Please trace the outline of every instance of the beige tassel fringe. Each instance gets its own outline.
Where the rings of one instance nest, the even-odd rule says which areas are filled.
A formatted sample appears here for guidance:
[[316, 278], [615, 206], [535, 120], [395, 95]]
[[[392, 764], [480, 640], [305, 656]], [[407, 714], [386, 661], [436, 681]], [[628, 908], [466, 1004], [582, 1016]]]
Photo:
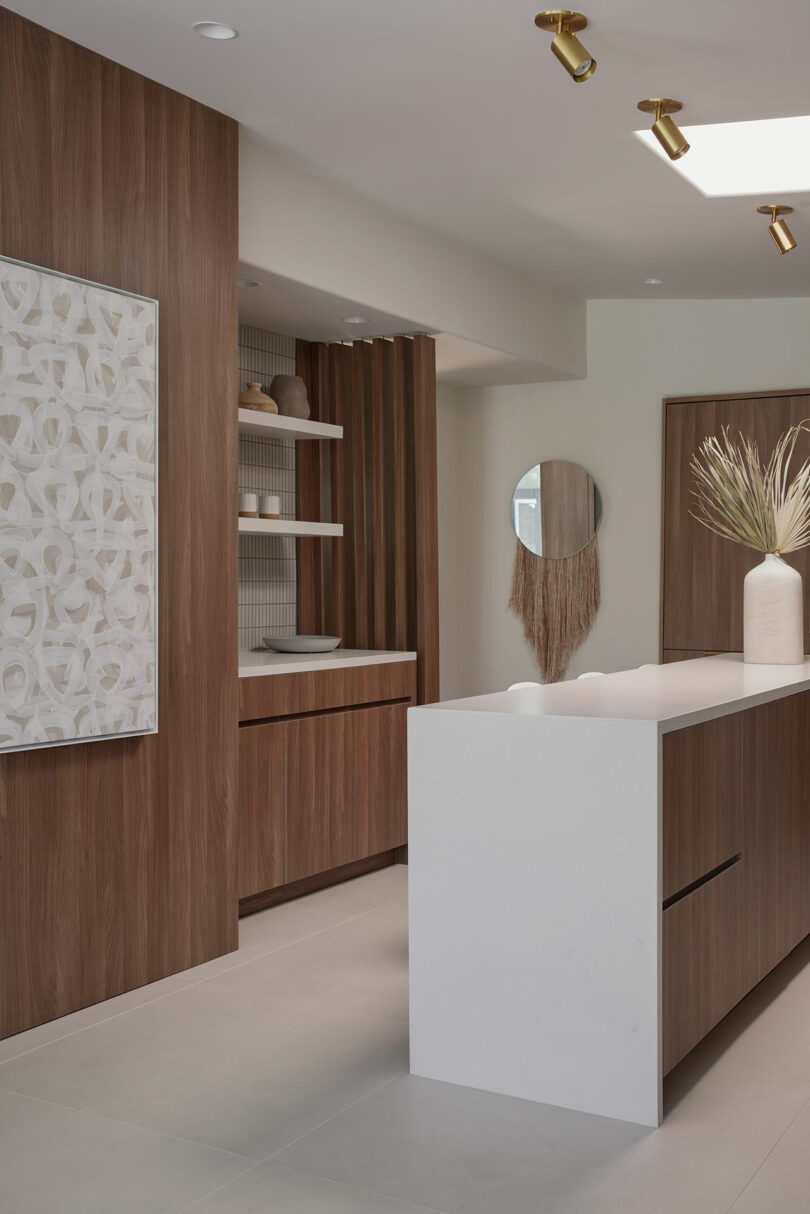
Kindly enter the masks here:
[[597, 540], [596, 535], [582, 551], [569, 558], [553, 559], [538, 557], [518, 540], [509, 606], [523, 623], [525, 637], [535, 654], [545, 683], [563, 681], [573, 653], [583, 642], [591, 630], [600, 604], [600, 582]]

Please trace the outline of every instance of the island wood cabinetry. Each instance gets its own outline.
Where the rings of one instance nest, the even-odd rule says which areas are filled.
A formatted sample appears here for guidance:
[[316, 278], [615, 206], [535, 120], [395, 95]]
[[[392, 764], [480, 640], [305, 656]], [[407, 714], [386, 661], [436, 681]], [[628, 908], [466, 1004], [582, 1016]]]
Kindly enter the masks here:
[[810, 932], [810, 788], [806, 782], [804, 756], [810, 731], [810, 693], [805, 692], [663, 736], [663, 1069], [666, 1074], [728, 1011]]
[[399, 662], [302, 673], [265, 675], [240, 680], [240, 797], [239, 898], [255, 900], [247, 909], [284, 898], [300, 892], [297, 883], [368, 861], [374, 857], [390, 861], [407, 840], [406, 714], [416, 695], [416, 662]]
[[663, 1115], [663, 1077], [810, 932], [810, 791], [805, 772], [810, 720], [810, 661], [788, 667], [744, 665], [740, 655], [728, 654], [414, 708], [408, 715], [409, 777], [410, 1051], [412, 1074], [648, 1125], [658, 1125]]

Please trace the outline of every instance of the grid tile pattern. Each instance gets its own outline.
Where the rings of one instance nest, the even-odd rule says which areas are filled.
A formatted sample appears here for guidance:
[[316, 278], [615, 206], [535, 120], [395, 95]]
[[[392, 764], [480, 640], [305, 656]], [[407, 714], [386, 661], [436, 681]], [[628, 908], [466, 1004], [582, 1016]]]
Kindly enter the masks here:
[[[297, 628], [296, 569], [296, 542], [294, 538], [245, 535], [239, 537], [239, 647], [246, 650], [261, 647], [263, 636], [294, 634]], [[242, 436], [239, 441], [239, 491], [279, 495], [282, 519], [294, 519], [296, 510], [296, 445], [294, 441]], [[239, 331], [239, 391], [243, 390], [249, 382], [260, 382], [266, 392], [275, 374], [296, 374], [295, 339], [240, 324]]]

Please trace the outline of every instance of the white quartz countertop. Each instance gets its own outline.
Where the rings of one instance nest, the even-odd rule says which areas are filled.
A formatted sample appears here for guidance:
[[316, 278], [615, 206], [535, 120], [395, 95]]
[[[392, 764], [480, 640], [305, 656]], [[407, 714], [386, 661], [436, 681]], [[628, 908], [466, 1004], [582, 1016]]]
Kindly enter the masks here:
[[392, 651], [375, 651], [344, 649], [339, 648], [330, 652], [317, 654], [283, 654], [270, 651], [239, 651], [239, 678], [328, 670], [405, 661], [416, 661], [416, 652]]
[[598, 677], [426, 705], [409, 711], [448, 711], [493, 713], [529, 716], [616, 720], [656, 723], [663, 733], [776, 700], [810, 688], [810, 659], [797, 666], [745, 665], [740, 654], [725, 654], [660, 665], [654, 665]]

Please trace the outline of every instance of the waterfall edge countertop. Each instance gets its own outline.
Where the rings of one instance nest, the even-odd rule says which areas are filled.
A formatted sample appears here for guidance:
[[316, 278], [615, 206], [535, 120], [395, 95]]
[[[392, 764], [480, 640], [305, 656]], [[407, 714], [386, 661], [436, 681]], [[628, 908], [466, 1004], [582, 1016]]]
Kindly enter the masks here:
[[416, 660], [416, 652], [402, 651], [383, 651], [343, 649], [339, 648], [329, 652], [308, 654], [277, 653], [269, 650], [255, 651], [239, 650], [238, 670], [239, 678], [320, 671]]
[[661, 734], [810, 689], [810, 658], [795, 666], [744, 664], [741, 654], [720, 654], [661, 665], [652, 665], [587, 679], [488, 694], [461, 700], [445, 701], [423, 707], [428, 711], [445, 710], [551, 717], [573, 717], [583, 719], [658, 723]]
[[[664, 1056], [691, 1048], [797, 942], [793, 907], [771, 910], [781, 880], [800, 888], [785, 857], [792, 838], [800, 859], [805, 853], [803, 760], [810, 688], [810, 660], [795, 666], [745, 666], [740, 655], [717, 655], [582, 680], [408, 708], [410, 979], [410, 1068], [415, 1075], [650, 1126], [659, 1125], [663, 1112]], [[663, 877], [672, 856], [685, 858], [673, 899]], [[777, 739], [755, 714], [779, 706]], [[769, 952], [771, 936], [785, 945]]]

